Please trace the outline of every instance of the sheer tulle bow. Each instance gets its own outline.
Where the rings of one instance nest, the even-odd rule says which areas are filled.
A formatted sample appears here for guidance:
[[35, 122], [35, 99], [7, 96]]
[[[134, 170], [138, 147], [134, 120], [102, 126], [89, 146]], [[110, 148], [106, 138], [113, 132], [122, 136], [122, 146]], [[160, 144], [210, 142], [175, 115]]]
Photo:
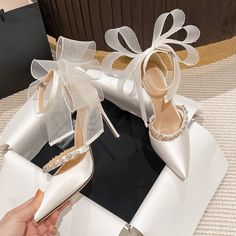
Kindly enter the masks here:
[[[49, 144], [52, 145], [63, 140], [74, 132], [72, 122], [71, 113], [84, 107], [94, 110], [94, 106], [100, 108], [100, 101], [104, 98], [102, 90], [96, 89], [93, 85], [93, 79], [85, 73], [88, 68], [99, 68], [99, 62], [94, 59], [96, 50], [96, 46], [95, 42], [84, 42], [72, 40], [66, 38], [60, 37], [57, 44], [56, 51], [56, 61], [34, 60], [31, 65], [31, 73], [36, 80], [29, 86], [28, 93], [28, 97], [35, 100], [35, 106], [36, 112], [39, 112], [37, 107], [38, 101], [38, 94], [37, 90], [44, 77], [46, 76], [48, 72], [53, 71], [53, 79], [47, 84], [43, 100], [45, 105], [45, 111], [47, 114], [47, 120], [46, 124]], [[97, 130], [103, 127], [101, 116], [97, 116], [96, 123], [96, 128], [93, 124], [93, 129], [89, 130], [84, 138], [85, 143], [89, 145], [90, 140], [97, 132]]]
[[[120, 78], [118, 86], [118, 91], [124, 93], [124, 88], [126, 81], [130, 79], [134, 80], [133, 86], [128, 93], [127, 96], [132, 96], [136, 94], [135, 89], [139, 97], [141, 113], [143, 119], [146, 125], [148, 124], [148, 118], [144, 103], [141, 78], [142, 74], [141, 68], [143, 60], [154, 51], [166, 53], [171, 60], [173, 68], [172, 79], [168, 92], [165, 97], [166, 102], [172, 99], [178, 89], [180, 81], [180, 71], [179, 62], [183, 63], [187, 65], [193, 65], [197, 63], [199, 59], [198, 51], [188, 44], [195, 42], [200, 37], [200, 30], [195, 26], [191, 25], [183, 26], [185, 22], [185, 15], [183, 11], [178, 9], [176, 9], [170, 12], [160, 15], [156, 21], [154, 27], [152, 43], [151, 47], [143, 51], [142, 51], [137, 38], [133, 30], [126, 26], [114, 29], [111, 29], [106, 32], [105, 39], [109, 46], [116, 51], [109, 54], [103, 59], [103, 68], [109, 73], [111, 73], [113, 64], [117, 59], [123, 56], [126, 56], [132, 59], [131, 61], [124, 71], [117, 72], [118, 77]], [[186, 57], [183, 59], [180, 58], [172, 47], [171, 44], [182, 46], [186, 51]], [[186, 38], [182, 41], [169, 38], [174, 34], [181, 30], [185, 30], [187, 34]], [[173, 23], [171, 27], [168, 31], [163, 33], [165, 22], [170, 14], [173, 18]], [[128, 47], [124, 47], [119, 40], [119, 36], [121, 36]]]

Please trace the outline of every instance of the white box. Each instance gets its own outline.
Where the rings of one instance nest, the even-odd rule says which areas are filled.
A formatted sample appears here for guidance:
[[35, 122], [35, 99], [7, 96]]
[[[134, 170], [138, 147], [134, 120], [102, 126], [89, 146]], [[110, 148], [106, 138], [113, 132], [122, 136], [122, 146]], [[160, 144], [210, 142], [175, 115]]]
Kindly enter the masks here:
[[[190, 128], [191, 159], [189, 177], [183, 182], [178, 179], [167, 167], [164, 168], [140, 207], [131, 222], [126, 222], [92, 201], [80, 194], [76, 194], [73, 199], [75, 203], [70, 211], [65, 214], [59, 228], [61, 236], [79, 235], [77, 236], [124, 236], [128, 235], [139, 236], [143, 235], [148, 236], [189, 236], [193, 234], [196, 227], [207, 206], [226, 172], [227, 167], [227, 163], [214, 138], [202, 127], [198, 123], [193, 123]], [[47, 182], [40, 168], [35, 165], [11, 150], [6, 153], [3, 167], [0, 173], [0, 200], [1, 204], [0, 217], [2, 217], [5, 213], [33, 196], [38, 188], [39, 188]]]

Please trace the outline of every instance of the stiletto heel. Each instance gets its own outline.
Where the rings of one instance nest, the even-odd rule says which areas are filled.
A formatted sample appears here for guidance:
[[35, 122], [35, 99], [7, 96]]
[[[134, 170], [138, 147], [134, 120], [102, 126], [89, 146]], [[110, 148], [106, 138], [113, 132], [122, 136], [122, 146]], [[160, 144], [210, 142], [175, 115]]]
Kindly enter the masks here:
[[[128, 96], [128, 99], [133, 99], [134, 96], [138, 95], [141, 116], [145, 124], [149, 129], [150, 140], [153, 148], [156, 152], [165, 162], [170, 169], [183, 181], [188, 175], [190, 154], [188, 124], [189, 122], [187, 110], [183, 105], [176, 106], [173, 100], [180, 83], [180, 70], [179, 63], [181, 62], [187, 65], [193, 65], [197, 63], [199, 58], [198, 52], [189, 44], [194, 42], [200, 37], [200, 32], [198, 28], [192, 25], [184, 26], [185, 18], [184, 12], [177, 8], [169, 13], [164, 13], [156, 20], [153, 33], [153, 38], [151, 47], [142, 51], [135, 34], [130, 28], [125, 26], [120, 28], [108, 30], [105, 35], [105, 39], [108, 45], [116, 51], [109, 54], [104, 58], [103, 63], [104, 71], [112, 72], [113, 63], [122, 56], [126, 56], [132, 59], [129, 64], [123, 72], [119, 72], [119, 81], [117, 87], [118, 94], [122, 93]], [[158, 54], [163, 53], [167, 55], [173, 67], [172, 80], [169, 86], [166, 79], [167, 73], [166, 67]], [[183, 61], [170, 45], [172, 44], [179, 45], [186, 49], [187, 55]], [[169, 37], [180, 30], [185, 30], [187, 34], [186, 38], [182, 41], [172, 39]], [[145, 98], [143, 88], [146, 92], [147, 96], [149, 96], [152, 108], [154, 114], [150, 116], [150, 112], [146, 110]], [[173, 18], [173, 23], [170, 29], [166, 32], [162, 32], [167, 18], [170, 14]], [[120, 41], [119, 36], [121, 36], [128, 47], [124, 47]], [[131, 84], [129, 80], [133, 80], [132, 84], [127, 94], [127, 83]], [[190, 119], [194, 113], [191, 112]]]
[[115, 138], [119, 138], [120, 136], [116, 129], [114, 127], [110, 120], [106, 114], [103, 108], [101, 108], [102, 116], [105, 122], [111, 131]]

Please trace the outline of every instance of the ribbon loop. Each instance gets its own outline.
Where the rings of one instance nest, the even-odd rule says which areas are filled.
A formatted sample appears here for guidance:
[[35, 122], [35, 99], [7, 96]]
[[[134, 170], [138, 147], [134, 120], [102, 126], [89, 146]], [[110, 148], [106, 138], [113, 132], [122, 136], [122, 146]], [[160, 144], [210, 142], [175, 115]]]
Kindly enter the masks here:
[[86, 42], [73, 40], [60, 36], [57, 43], [56, 54], [56, 60], [64, 59], [71, 62], [77, 62], [75, 63], [86, 62], [94, 59], [96, 52], [96, 45], [94, 41], [90, 41]]
[[[96, 46], [95, 42], [83, 42], [60, 37], [58, 40], [56, 50], [56, 61], [40, 60], [33, 60], [31, 66], [31, 71], [32, 75], [36, 80], [29, 86], [28, 93], [28, 97], [35, 100], [36, 106], [34, 107], [38, 107], [39, 98], [38, 87], [43, 85], [45, 78], [51, 71], [54, 77], [44, 85], [44, 89], [43, 103], [47, 105], [47, 122], [46, 122], [49, 144], [52, 145], [63, 140], [65, 138], [74, 133], [72, 121], [71, 113], [84, 107], [89, 110], [91, 110], [95, 107], [100, 107], [100, 100], [105, 99], [102, 90], [94, 88], [93, 83], [93, 79], [85, 73], [87, 69], [96, 68], [100, 67], [99, 62], [94, 59], [96, 51]], [[90, 135], [95, 135], [98, 130], [94, 128], [95, 129], [89, 131], [89, 135], [84, 134], [84, 141], [91, 139]], [[104, 127], [100, 118], [97, 121], [96, 127]]]
[[[194, 42], [200, 37], [200, 31], [196, 26], [190, 25], [184, 26], [185, 20], [185, 15], [183, 11], [179, 9], [176, 9], [170, 12], [160, 15], [157, 19], [154, 26], [152, 43], [151, 47], [143, 51], [142, 51], [137, 38], [133, 30], [126, 26], [108, 30], [105, 36], [105, 39], [108, 45], [116, 51], [106, 55], [103, 61], [103, 65], [106, 71], [112, 71], [112, 67], [115, 61], [122, 56], [126, 56], [132, 59], [129, 64], [123, 72], [119, 73], [119, 78], [118, 91], [125, 93], [126, 89], [125, 90], [126, 83], [129, 79], [134, 80], [133, 86], [127, 96], [133, 96], [134, 94], [138, 94], [139, 98], [142, 117], [146, 125], [148, 124], [148, 119], [143, 101], [142, 82], [142, 63], [147, 56], [153, 53], [153, 51], [166, 53], [172, 57], [173, 74], [172, 75], [172, 82], [165, 97], [165, 101], [167, 102], [173, 98], [180, 84], [180, 68], [179, 64], [180, 62], [187, 65], [193, 65], [197, 63], [199, 59], [198, 51], [188, 44]], [[185, 58], [181, 59], [172, 47], [172, 44], [178, 45], [182, 47], [186, 50], [187, 54]], [[174, 34], [183, 29], [186, 31], [186, 38], [182, 41], [169, 38]], [[173, 19], [173, 23], [169, 30], [163, 33], [164, 26], [169, 15], [171, 15]], [[121, 36], [128, 47], [126, 48], [122, 45], [119, 39], [119, 35]]]
[[[141, 53], [142, 51], [137, 38], [133, 30], [126, 26], [125, 26], [115, 29], [108, 30], [105, 35], [105, 39], [107, 43], [110, 47], [114, 49], [129, 57], [135, 57], [135, 55]], [[119, 38], [119, 33], [124, 40], [124, 41], [127, 45], [129, 47], [130, 51], [127, 49], [120, 43]]]

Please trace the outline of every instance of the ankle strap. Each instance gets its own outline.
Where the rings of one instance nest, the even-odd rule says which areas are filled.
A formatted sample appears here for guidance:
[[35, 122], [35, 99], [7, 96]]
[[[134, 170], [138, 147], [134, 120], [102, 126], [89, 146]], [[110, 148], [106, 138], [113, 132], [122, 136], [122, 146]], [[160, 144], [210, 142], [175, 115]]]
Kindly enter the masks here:
[[[148, 89], [149, 93], [153, 96], [157, 96], [158, 94], [162, 94], [166, 93], [165, 97], [164, 97], [166, 102], [172, 100], [178, 89], [180, 82], [180, 75], [178, 75], [178, 67], [179, 63], [175, 61], [174, 55], [165, 50], [153, 50], [150, 54], [146, 56], [143, 62], [142, 69], [143, 75], [142, 80], [145, 81], [145, 85], [152, 89]], [[160, 70], [160, 74], [163, 78], [164, 82], [166, 83], [166, 87], [165, 88], [161, 88], [157, 87], [153, 81], [153, 79], [150, 79], [146, 72], [148, 64], [154, 54], [158, 58], [153, 62], [155, 63], [157, 67], [156, 69]], [[159, 62], [163, 63], [159, 56], [157, 54], [159, 53], [163, 53], [167, 54], [173, 68], [172, 77], [170, 85], [167, 85], [166, 79], [164, 73], [165, 75], [165, 71], [162, 71], [162, 68], [161, 68], [157, 65], [158, 61], [156, 60], [159, 60]], [[155, 90], [155, 93], [150, 92]]]
[[[45, 77], [40, 80], [38, 87], [38, 107], [39, 113], [46, 113], [50, 108], [53, 104], [54, 99], [56, 98], [57, 92], [59, 85], [59, 77], [56, 71], [52, 70], [50, 71], [49, 71]], [[52, 88], [46, 105], [44, 107], [44, 101], [45, 101], [44, 97], [45, 91], [47, 86], [50, 81], [52, 81]]]

